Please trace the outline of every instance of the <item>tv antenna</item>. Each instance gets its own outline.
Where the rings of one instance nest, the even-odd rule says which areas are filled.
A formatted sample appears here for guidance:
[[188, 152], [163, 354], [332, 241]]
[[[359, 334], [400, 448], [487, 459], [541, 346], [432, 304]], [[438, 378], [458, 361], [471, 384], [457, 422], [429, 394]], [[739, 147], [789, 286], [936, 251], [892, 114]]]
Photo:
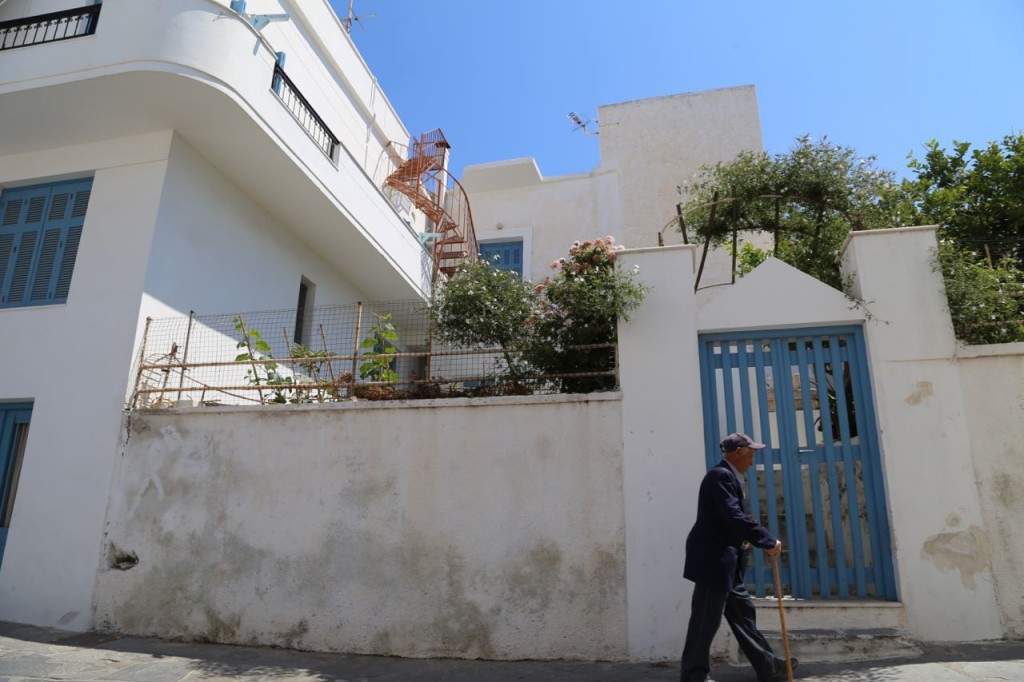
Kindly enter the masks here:
[[355, 13], [354, 8], [354, 0], [349, 0], [347, 15], [341, 22], [347, 33], [351, 33], [352, 24], [359, 24], [362, 29], [363, 27], [361, 20], [366, 19], [377, 17], [375, 13], [360, 16]]
[[[567, 115], [573, 125], [572, 131], [582, 130], [585, 135], [598, 135], [600, 131], [592, 131], [588, 130], [588, 127], [592, 122], [586, 115], [581, 115], [574, 111], [570, 111]], [[596, 125], [596, 121], [593, 122]]]

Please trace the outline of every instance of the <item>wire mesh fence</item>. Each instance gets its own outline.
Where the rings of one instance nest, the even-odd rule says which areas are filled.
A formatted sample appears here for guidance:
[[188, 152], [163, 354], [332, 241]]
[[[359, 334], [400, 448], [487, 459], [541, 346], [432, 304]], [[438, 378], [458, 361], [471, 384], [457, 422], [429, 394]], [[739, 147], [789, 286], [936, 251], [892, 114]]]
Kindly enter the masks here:
[[617, 350], [614, 342], [569, 348], [577, 362], [564, 372], [543, 374], [525, 366], [517, 352], [495, 348], [465, 348], [442, 344], [434, 338], [429, 310], [423, 301], [394, 301], [311, 308], [147, 319], [129, 409], [170, 407], [183, 404], [238, 405], [285, 403], [322, 403], [358, 399], [379, 400], [543, 394], [615, 389], [618, 385]]

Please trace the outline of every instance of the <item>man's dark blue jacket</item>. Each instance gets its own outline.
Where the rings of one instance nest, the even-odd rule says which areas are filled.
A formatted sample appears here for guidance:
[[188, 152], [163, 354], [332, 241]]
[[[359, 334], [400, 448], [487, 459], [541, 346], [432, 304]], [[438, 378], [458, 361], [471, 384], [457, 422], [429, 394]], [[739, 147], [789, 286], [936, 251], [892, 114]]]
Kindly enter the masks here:
[[706, 474], [700, 486], [696, 521], [687, 538], [684, 578], [718, 591], [732, 590], [741, 580], [746, 566], [746, 552], [740, 548], [744, 540], [763, 549], [773, 548], [777, 542], [774, 536], [748, 513], [740, 481], [724, 458]]

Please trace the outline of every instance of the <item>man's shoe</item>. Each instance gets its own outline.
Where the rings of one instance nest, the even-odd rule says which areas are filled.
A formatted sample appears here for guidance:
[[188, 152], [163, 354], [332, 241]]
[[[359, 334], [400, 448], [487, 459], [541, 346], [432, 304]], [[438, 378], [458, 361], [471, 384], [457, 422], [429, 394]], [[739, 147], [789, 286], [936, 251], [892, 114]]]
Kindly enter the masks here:
[[[788, 680], [787, 668], [783, 660], [781, 667], [777, 668], [768, 679], [767, 682], [787, 682]], [[799, 664], [799, 660], [795, 657], [790, 657], [791, 669], [795, 672]]]

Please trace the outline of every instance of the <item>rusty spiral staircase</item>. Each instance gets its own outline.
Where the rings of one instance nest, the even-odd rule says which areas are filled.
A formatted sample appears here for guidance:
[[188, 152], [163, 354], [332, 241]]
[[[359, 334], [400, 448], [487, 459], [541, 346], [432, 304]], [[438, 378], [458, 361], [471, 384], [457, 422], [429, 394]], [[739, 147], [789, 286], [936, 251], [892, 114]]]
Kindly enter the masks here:
[[432, 281], [436, 283], [440, 275], [450, 276], [462, 262], [476, 260], [478, 250], [468, 198], [460, 183], [447, 171], [448, 142], [439, 128], [421, 135], [408, 146], [394, 142], [388, 143], [386, 151], [397, 167], [385, 180], [385, 184], [409, 198], [415, 207], [424, 213], [431, 222], [434, 235]]

